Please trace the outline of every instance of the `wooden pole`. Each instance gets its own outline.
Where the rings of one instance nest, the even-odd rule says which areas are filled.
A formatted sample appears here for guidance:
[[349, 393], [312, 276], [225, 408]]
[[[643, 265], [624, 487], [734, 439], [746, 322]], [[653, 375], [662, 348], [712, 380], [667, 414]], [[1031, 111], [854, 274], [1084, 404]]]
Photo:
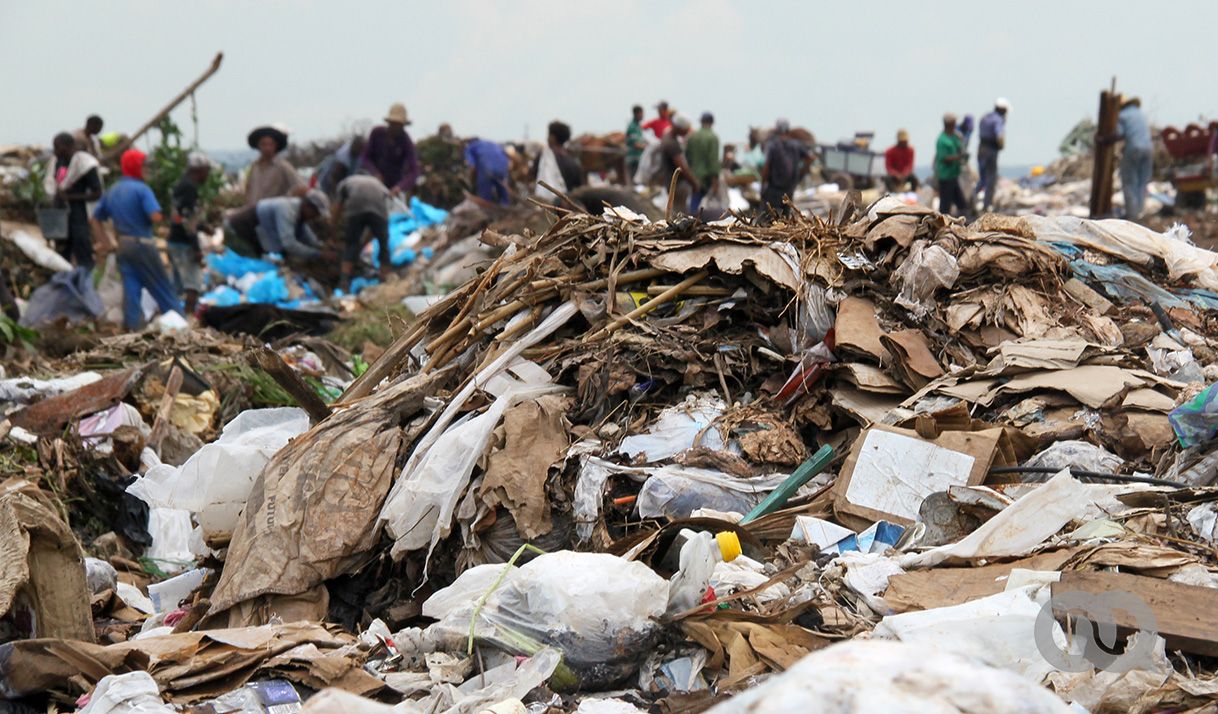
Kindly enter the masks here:
[[106, 154], [105, 158], [112, 161], [133, 145], [135, 141], [150, 129], [156, 125], [216, 72], [220, 67], [224, 53], [218, 52], [207, 70], [183, 90], [134, 133]]
[[1094, 219], [1107, 217], [1112, 214], [1113, 172], [1115, 162], [1114, 155], [1114, 144], [1111, 138], [1116, 134], [1119, 109], [1119, 96], [1116, 92], [1114, 77], [1109, 91], [1101, 92], [1097, 124], [1097, 130], [1090, 202], [1090, 217]]

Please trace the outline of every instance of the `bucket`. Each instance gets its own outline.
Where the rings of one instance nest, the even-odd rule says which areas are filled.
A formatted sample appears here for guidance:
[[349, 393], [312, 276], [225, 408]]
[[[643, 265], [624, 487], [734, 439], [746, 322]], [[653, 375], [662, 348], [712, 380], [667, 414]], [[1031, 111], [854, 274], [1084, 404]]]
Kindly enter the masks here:
[[36, 212], [38, 224], [43, 235], [47, 240], [66, 240], [68, 236], [68, 208], [38, 208]]

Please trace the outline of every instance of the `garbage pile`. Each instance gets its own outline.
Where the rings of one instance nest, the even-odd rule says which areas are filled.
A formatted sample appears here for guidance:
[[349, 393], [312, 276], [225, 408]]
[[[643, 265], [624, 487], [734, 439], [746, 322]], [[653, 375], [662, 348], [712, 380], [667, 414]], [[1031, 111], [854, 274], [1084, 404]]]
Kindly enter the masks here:
[[[832, 701], [833, 710], [1023, 712], [1199, 710], [1216, 705], [1218, 633], [1204, 613], [1217, 604], [1218, 383], [1213, 322], [1218, 296], [1218, 254], [1193, 246], [1183, 228], [1160, 233], [1125, 221], [987, 216], [971, 225], [896, 199], [827, 219], [797, 217], [762, 228], [740, 219], [656, 221], [619, 206], [597, 214], [563, 210], [543, 235], [483, 233], [500, 252], [431, 306], [330, 404], [235, 416], [217, 439], [175, 466], [133, 463], [122, 498], [148, 542], [114, 535], [133, 556], [88, 562], [56, 503], [59, 491], [11, 480], [0, 492], [9, 574], [0, 596], [8, 642], [0, 645], [0, 694], [12, 698], [169, 710], [169, 705], [411, 712], [786, 711]], [[9, 414], [10, 424], [36, 435], [27, 413], [50, 399]], [[138, 552], [158, 567], [131, 570]], [[79, 390], [55, 398], [81, 404]]]

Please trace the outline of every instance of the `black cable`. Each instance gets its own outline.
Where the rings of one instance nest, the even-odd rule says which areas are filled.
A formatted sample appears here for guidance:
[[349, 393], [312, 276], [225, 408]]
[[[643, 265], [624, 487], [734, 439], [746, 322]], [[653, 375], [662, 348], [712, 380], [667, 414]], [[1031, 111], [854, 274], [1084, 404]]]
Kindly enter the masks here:
[[[1132, 483], [1143, 483], [1180, 488], [1187, 488], [1189, 485], [1158, 478], [1097, 472], [1081, 470], [1071, 468], [1071, 474], [1077, 478], [1090, 478]], [[998, 467], [990, 469], [990, 474], [1035, 474], [1056, 473], [1062, 469], [1045, 467]]]

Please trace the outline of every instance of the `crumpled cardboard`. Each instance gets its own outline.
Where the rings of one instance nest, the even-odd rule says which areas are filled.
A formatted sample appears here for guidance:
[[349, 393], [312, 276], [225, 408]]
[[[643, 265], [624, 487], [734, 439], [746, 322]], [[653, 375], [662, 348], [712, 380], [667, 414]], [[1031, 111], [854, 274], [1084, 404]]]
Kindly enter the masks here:
[[492, 507], [501, 504], [511, 512], [520, 536], [528, 540], [552, 531], [549, 501], [546, 488], [550, 468], [563, 460], [570, 443], [569, 428], [565, 415], [571, 404], [569, 396], [545, 395], [516, 405], [505, 411], [501, 428], [504, 436], [504, 445], [490, 454], [480, 492], [483, 502]]
[[290, 624], [190, 632], [150, 637], [105, 646], [65, 639], [58, 640], [36, 639], [0, 645], [0, 695], [24, 697], [49, 692], [73, 695], [86, 692], [105, 675], [138, 670], [148, 671], [170, 702], [183, 704], [210, 698], [242, 686], [254, 676], [280, 677], [316, 688], [334, 686], [359, 694], [369, 694], [383, 687], [381, 681], [361, 670], [364, 656], [355, 647], [355, 637], [315, 624], [299, 622]]
[[10, 616], [20, 622], [28, 618], [33, 637], [66, 638], [92, 642], [94, 637], [90, 603], [91, 599], [85, 576], [84, 556], [79, 543], [67, 524], [63, 521], [50, 497], [33, 484], [21, 479], [9, 479], [0, 486], [0, 616]]
[[[396, 472], [396, 458], [404, 436], [398, 423], [421, 408], [424, 400], [438, 386], [441, 372], [418, 376], [377, 392], [357, 408], [340, 410], [288, 444], [273, 457], [256, 480], [247, 505], [235, 530], [209, 615], [215, 615], [252, 598], [268, 594], [299, 595], [344, 572], [354, 559], [374, 546], [378, 539], [377, 516]], [[242, 624], [252, 624], [248, 617], [241, 618]]]

